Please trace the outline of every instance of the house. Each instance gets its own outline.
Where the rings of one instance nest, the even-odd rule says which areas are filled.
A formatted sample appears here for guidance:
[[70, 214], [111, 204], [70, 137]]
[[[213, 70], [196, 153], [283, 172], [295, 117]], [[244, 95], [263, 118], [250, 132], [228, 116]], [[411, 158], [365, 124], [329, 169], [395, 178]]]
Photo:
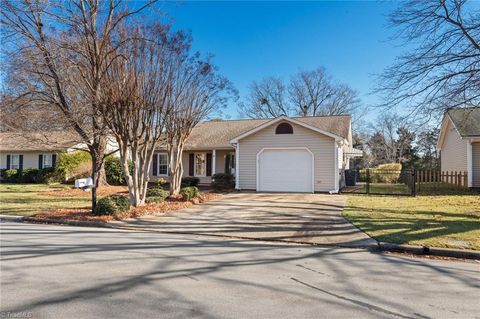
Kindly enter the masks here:
[[0, 132], [0, 169], [22, 169], [31, 168], [38, 169], [54, 167], [59, 153], [75, 149], [76, 146], [82, 145], [77, 134], [63, 131], [41, 132], [24, 132], [20, 133], [14, 132]]
[[[59, 154], [65, 152], [71, 152], [88, 149], [86, 145], [75, 131], [33, 131], [31, 132], [0, 132], [0, 169], [28, 169], [26, 168], [40, 169], [54, 167]], [[118, 144], [110, 135], [107, 139], [106, 153], [110, 153], [114, 156], [119, 156], [118, 151]]]
[[[202, 122], [194, 128], [186, 144], [182, 158], [185, 176], [197, 176], [202, 184], [211, 183], [211, 176], [216, 173], [230, 173], [235, 175], [236, 189], [272, 192], [338, 192], [340, 183], [342, 169], [348, 169], [350, 157], [361, 156], [362, 152], [352, 148], [351, 116], [345, 115], [340, 116], [294, 117], [281, 116], [273, 119], [227, 120]], [[161, 177], [168, 180], [168, 157], [164, 149], [160, 148], [154, 156], [150, 179], [155, 180]]]
[[441, 171], [458, 171], [467, 172], [468, 187], [480, 188], [480, 107], [472, 108], [450, 109], [445, 112], [442, 122], [437, 148], [440, 151], [441, 165]]

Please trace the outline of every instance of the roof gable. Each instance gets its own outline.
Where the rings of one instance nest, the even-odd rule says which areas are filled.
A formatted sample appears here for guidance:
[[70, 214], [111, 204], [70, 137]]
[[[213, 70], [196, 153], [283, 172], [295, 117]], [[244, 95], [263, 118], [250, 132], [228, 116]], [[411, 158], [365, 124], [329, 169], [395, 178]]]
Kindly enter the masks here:
[[[221, 149], [232, 148], [231, 140], [274, 119], [242, 119], [240, 120], [226, 120], [201, 122], [193, 129], [191, 134], [186, 143], [185, 149], [195, 150], [216, 148]], [[306, 117], [288, 118], [295, 121], [302, 122], [303, 127], [306, 124], [330, 133], [339, 136], [348, 140], [351, 123], [351, 118], [347, 115], [339, 116], [328, 116]]]
[[476, 107], [472, 108], [452, 109], [447, 111], [447, 114], [460, 135], [463, 137], [480, 136], [480, 107]]
[[456, 133], [462, 138], [476, 137], [480, 137], [480, 107], [475, 107], [473, 108], [467, 108], [451, 109], [445, 112], [442, 122], [439, 135], [439, 139], [437, 143], [437, 149], [440, 150], [443, 146], [444, 140], [450, 126], [454, 128]]
[[274, 124], [282, 121], [286, 121], [306, 128], [325, 135], [333, 138], [339, 141], [345, 139], [345, 137], [340, 136], [320, 128], [312, 125], [303, 121], [300, 121], [294, 118], [290, 118], [285, 116], [281, 116], [276, 118], [262, 124], [256, 127], [237, 136], [230, 141], [230, 143], [236, 143], [240, 140], [248, 136], [252, 135], [261, 130]]

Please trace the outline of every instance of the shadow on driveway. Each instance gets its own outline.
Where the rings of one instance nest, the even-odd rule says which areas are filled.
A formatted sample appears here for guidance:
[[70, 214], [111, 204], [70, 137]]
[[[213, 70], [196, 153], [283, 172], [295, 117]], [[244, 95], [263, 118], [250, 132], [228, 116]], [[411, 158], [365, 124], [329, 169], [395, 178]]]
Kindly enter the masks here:
[[209, 202], [180, 211], [154, 216], [150, 216], [111, 222], [112, 225], [139, 228], [154, 231], [222, 236], [263, 240], [286, 241], [290, 242], [316, 244], [335, 245], [345, 247], [367, 247], [376, 246], [376, 241], [355, 227], [342, 216], [342, 211], [346, 201], [345, 197], [338, 195], [314, 194], [282, 194], [235, 193], [226, 195], [220, 200]]

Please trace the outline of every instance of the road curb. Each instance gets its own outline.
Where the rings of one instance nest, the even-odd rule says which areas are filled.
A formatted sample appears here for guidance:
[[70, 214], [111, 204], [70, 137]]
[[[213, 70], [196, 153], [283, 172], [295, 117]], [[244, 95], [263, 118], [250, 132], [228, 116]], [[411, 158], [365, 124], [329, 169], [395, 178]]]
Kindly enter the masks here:
[[30, 217], [27, 217], [23, 218], [24, 223], [25, 222], [37, 223], [52, 224], [57, 224], [73, 226], [88, 227], [112, 228], [114, 228], [113, 226], [107, 223], [100, 222], [94, 221], [74, 221], [63, 219], [56, 219], [40, 218]]
[[24, 216], [12, 215], [0, 215], [0, 222], [23, 222], [25, 218]]
[[209, 236], [218, 237], [245, 239], [272, 242], [278, 242], [300, 244], [306, 244], [318, 246], [335, 246], [345, 248], [367, 249], [373, 251], [384, 251], [404, 253], [408, 253], [418, 255], [427, 255], [456, 258], [480, 260], [480, 251], [452, 249], [448, 248], [438, 248], [432, 247], [390, 243], [386, 242], [379, 242], [374, 248], [370, 245], [362, 246], [356, 246], [328, 244], [319, 244], [304, 242], [294, 242], [283, 240], [261, 239], [252, 238], [240, 236], [232, 236], [192, 233], [186, 232], [159, 231], [148, 229], [135, 227], [121, 226], [108, 223], [93, 221], [74, 221], [63, 219], [50, 219], [18, 216], [0, 215], [0, 221], [30, 222], [34, 223], [57, 224], [73, 226], [96, 227], [123, 230], [128, 230], [177, 234], [205, 235]]
[[407, 245], [403, 244], [398, 244], [383, 242], [379, 242], [378, 247], [381, 251], [385, 251], [405, 253], [409, 253], [417, 255], [428, 255], [437, 256], [458, 258], [465, 259], [473, 259], [480, 260], [480, 251], [468, 250], [464, 250], [445, 248], [440, 248], [424, 246]]

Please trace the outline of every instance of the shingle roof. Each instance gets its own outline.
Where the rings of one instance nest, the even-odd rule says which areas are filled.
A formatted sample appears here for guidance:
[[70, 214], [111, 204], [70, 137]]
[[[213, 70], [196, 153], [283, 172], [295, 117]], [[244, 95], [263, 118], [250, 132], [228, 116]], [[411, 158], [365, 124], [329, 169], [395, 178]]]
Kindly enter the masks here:
[[[226, 148], [231, 147], [230, 140], [267, 122], [273, 119], [249, 119], [247, 120], [232, 120], [210, 121], [203, 122], [197, 125], [193, 130], [189, 138], [185, 147], [187, 149], [216, 148]], [[345, 115], [339, 116], [298, 117], [293, 119], [309, 125], [345, 138], [348, 138], [350, 126], [350, 116]]]
[[480, 136], [480, 107], [474, 107], [472, 108], [463, 108], [451, 109], [447, 111], [449, 116], [453, 122], [460, 135], [463, 137], [476, 136]]
[[42, 132], [0, 132], [0, 151], [4, 152], [7, 151], [60, 151], [65, 150], [82, 142], [81, 141], [77, 133], [65, 131], [54, 131], [50, 132], [46, 131]]

